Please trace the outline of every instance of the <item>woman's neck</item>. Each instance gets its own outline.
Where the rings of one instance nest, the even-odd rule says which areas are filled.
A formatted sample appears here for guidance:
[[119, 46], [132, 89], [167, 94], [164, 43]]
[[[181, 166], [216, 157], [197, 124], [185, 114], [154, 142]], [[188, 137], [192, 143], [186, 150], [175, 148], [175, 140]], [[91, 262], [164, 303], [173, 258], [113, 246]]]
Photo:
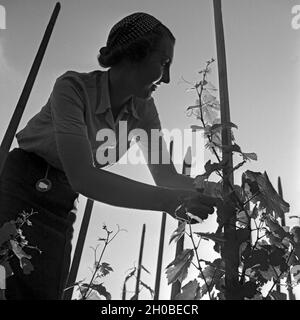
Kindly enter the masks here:
[[118, 114], [118, 113], [122, 107], [132, 96], [132, 92], [130, 88], [130, 78], [128, 72], [123, 72], [126, 71], [120, 68], [116, 68], [112, 67], [108, 72], [109, 78], [109, 90], [111, 106], [112, 110], [114, 114]]

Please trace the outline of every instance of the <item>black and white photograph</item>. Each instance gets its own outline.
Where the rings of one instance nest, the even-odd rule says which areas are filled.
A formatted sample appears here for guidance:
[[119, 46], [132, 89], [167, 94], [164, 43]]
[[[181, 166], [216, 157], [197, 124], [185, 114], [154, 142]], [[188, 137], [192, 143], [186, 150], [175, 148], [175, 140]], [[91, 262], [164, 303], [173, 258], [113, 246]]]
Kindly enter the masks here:
[[113, 316], [117, 319], [163, 315], [192, 317], [201, 314], [201, 305], [210, 300], [300, 300], [300, 160], [299, 135], [300, 104], [300, 0], [84, 0], [0, 0], [0, 300], [97, 300], [97, 316]]

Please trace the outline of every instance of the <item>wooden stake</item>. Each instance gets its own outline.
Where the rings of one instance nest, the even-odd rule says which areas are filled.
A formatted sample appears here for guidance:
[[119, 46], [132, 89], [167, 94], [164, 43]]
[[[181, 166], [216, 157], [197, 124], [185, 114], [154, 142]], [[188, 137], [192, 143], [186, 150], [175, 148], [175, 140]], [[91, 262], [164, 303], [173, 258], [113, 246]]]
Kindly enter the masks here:
[[[221, 122], [226, 123], [230, 122], [230, 115], [228, 91], [226, 56], [224, 34], [222, 13], [221, 4], [221, 0], [213, 0], [214, 11], [215, 29], [218, 63], [219, 83], [221, 114]], [[224, 226], [224, 233], [226, 240], [222, 254], [222, 256], [225, 261], [225, 292], [226, 300], [237, 300], [238, 277], [239, 255], [239, 248], [236, 241], [236, 232], [235, 223], [236, 219], [233, 213], [229, 223]], [[223, 151], [222, 160], [227, 161], [227, 166], [223, 171], [224, 182], [223, 185], [223, 190], [224, 194], [228, 194], [231, 190], [229, 184], [233, 185], [233, 178], [232, 169], [233, 165], [232, 158], [232, 152], [227, 152]], [[224, 128], [222, 131], [222, 146], [231, 146], [231, 134], [230, 129]]]
[[[190, 176], [191, 172], [192, 155], [191, 154], [191, 147], [189, 147], [187, 151], [183, 162], [182, 173], [183, 174], [189, 176]], [[179, 294], [181, 290], [181, 283], [177, 280], [172, 284], [171, 295], [171, 300], [174, 300], [177, 294]], [[176, 246], [176, 250], [175, 257], [177, 257], [183, 251], [184, 247], [184, 235], [177, 241]], [[180, 222], [178, 222], [178, 227], [180, 226]]]
[[[75, 249], [71, 266], [67, 281], [67, 285], [66, 286], [67, 288], [72, 286], [75, 284], [79, 267], [83, 249], [89, 224], [92, 211], [93, 207], [94, 201], [90, 199], [87, 199], [85, 210], [82, 221], [77, 242]], [[62, 299], [65, 300], [70, 300], [72, 299], [73, 291], [73, 287], [64, 292]]]
[[12, 117], [1, 144], [0, 149], [0, 175], [1, 175], [4, 165], [12, 143], [20, 122], [23, 114], [31, 92], [37, 75], [45, 53], [48, 44], [61, 7], [60, 3], [57, 2], [54, 9], [45, 32], [37, 53], [24, 86], [24, 87]]
[[139, 292], [139, 287], [140, 279], [142, 264], [142, 259], [144, 247], [144, 243], [145, 233], [146, 226], [144, 223], [143, 226], [141, 240], [140, 249], [138, 265], [137, 276], [135, 292], [135, 299], [138, 300]]
[[[290, 286], [289, 285], [287, 289], [288, 293], [288, 296], [289, 300], [296, 300], [293, 292], [293, 288]], [[283, 199], [283, 193], [282, 188], [281, 179], [282, 178], [278, 177], [278, 193]], [[282, 219], [281, 218], [281, 223], [283, 227], [287, 226], [286, 225], [285, 213]], [[290, 284], [291, 282], [291, 274], [292, 273], [288, 272], [287, 279], [287, 283]], [[280, 285], [279, 283], [276, 287], [277, 292], [280, 292], [281, 290]]]
[[[155, 283], [154, 296], [154, 300], [159, 300], [160, 283], [161, 279], [162, 262], [163, 258], [163, 250], [164, 244], [165, 232], [167, 213], [165, 212], [162, 213], [161, 227], [160, 236], [159, 247], [157, 264], [156, 275]], [[173, 139], [170, 143], [170, 152], [169, 150], [170, 156], [171, 161], [173, 157], [173, 146], [174, 144]]]

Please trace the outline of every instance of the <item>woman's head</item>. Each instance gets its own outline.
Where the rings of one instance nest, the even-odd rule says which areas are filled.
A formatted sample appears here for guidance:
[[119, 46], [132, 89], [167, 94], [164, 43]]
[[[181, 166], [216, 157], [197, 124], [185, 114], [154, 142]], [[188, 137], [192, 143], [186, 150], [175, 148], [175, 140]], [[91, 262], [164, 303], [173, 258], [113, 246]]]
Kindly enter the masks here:
[[175, 42], [175, 38], [169, 29], [153, 16], [145, 13], [138, 12], [130, 15], [124, 18], [115, 25], [114, 25], [109, 34], [106, 46], [101, 48], [98, 57], [98, 61], [101, 66], [107, 68], [116, 65], [124, 59], [133, 63], [142, 61], [145, 58], [158, 47], [162, 39], [167, 37], [173, 42]]

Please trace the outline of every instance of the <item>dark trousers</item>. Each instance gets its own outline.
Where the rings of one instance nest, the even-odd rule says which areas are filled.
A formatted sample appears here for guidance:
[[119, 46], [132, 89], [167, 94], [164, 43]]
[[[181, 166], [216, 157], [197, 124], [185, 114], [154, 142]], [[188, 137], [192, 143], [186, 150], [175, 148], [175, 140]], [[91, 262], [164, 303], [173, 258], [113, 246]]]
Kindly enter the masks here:
[[32, 226], [22, 226], [23, 233], [31, 246], [36, 246], [42, 251], [41, 255], [35, 250], [24, 248], [25, 252], [32, 256], [31, 262], [35, 268], [29, 275], [25, 275], [20, 267], [19, 258], [13, 257], [9, 262], [13, 270], [14, 274], [6, 279], [6, 299], [11, 300], [56, 300], [61, 299], [70, 264], [71, 242], [76, 209], [75, 204], [78, 199], [78, 194], [73, 191], [63, 171], [50, 166], [48, 178], [52, 183], [52, 188], [46, 192], [37, 191], [35, 185], [39, 179], [44, 178], [47, 166], [47, 161], [33, 153], [27, 152], [19, 148], [14, 148], [9, 154], [0, 178], [0, 227], [6, 222], [15, 219], [21, 211], [36, 212], [30, 219]]

